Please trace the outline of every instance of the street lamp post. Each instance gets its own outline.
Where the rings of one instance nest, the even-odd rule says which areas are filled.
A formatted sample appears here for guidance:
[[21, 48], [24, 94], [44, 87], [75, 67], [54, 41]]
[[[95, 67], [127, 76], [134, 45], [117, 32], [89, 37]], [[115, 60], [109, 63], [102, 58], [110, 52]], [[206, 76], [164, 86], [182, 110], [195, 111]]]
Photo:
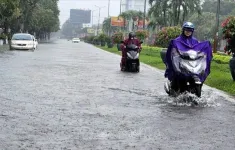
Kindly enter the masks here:
[[[108, 0], [108, 20], [110, 17], [110, 0]], [[111, 23], [108, 28], [108, 36], [110, 36], [110, 33]]]
[[110, 16], [110, 0], [108, 0], [108, 19]]
[[121, 10], [122, 4], [122, 0], [120, 0], [120, 15], [122, 12], [122, 8]]
[[95, 7], [99, 8], [99, 14], [98, 21], [97, 34], [99, 30], [100, 18], [100, 10], [106, 6], [100, 7], [95, 5]]
[[214, 36], [214, 40], [213, 53], [216, 53], [217, 52], [218, 44], [218, 37], [219, 23], [220, 8], [220, 0], [217, 0], [217, 5], [216, 20], [216, 26]]
[[145, 25], [146, 21], [145, 23], [146, 17], [146, 2], [148, 1], [145, 0], [144, 3], [144, 16], [143, 25], [143, 29], [145, 29]]

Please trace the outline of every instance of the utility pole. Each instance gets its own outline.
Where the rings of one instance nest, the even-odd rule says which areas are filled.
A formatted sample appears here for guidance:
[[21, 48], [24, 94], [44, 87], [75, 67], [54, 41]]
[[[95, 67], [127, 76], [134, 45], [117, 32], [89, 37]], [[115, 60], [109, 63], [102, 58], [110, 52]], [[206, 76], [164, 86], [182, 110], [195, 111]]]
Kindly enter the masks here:
[[[108, 20], [110, 17], [110, 0], [108, 0]], [[108, 36], [110, 36], [110, 32], [111, 24], [110, 22], [108, 29]]]
[[110, 0], [108, 0], [108, 19], [110, 16]]
[[95, 5], [95, 7], [99, 8], [99, 14], [98, 21], [97, 34], [99, 30], [100, 20], [100, 10], [106, 6], [100, 7]]
[[143, 26], [143, 30], [145, 29], [145, 25], [146, 21], [145, 23], [146, 17], [146, 2], [148, 1], [145, 0], [144, 3], [144, 15]]
[[120, 0], [120, 15], [122, 12], [122, 8], [121, 10], [122, 4], [122, 0]]
[[214, 42], [213, 49], [213, 53], [216, 53], [217, 52], [218, 44], [218, 37], [219, 23], [220, 8], [220, 0], [217, 0], [217, 5], [216, 20], [216, 24], [214, 36]]

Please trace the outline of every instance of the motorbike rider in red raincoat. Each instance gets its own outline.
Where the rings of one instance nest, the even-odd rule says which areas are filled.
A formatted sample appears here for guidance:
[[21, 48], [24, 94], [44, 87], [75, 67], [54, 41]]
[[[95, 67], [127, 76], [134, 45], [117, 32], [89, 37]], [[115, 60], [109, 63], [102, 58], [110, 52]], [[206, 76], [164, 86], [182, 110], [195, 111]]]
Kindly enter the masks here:
[[141, 47], [141, 43], [139, 39], [137, 39], [135, 33], [131, 32], [130, 31], [128, 38], [129, 39], [126, 39], [121, 47], [122, 53], [121, 64], [120, 62], [121, 71], [124, 71], [125, 69], [127, 56], [127, 52], [125, 47], [130, 44], [134, 44], [139, 47], [140, 52], [142, 48]]

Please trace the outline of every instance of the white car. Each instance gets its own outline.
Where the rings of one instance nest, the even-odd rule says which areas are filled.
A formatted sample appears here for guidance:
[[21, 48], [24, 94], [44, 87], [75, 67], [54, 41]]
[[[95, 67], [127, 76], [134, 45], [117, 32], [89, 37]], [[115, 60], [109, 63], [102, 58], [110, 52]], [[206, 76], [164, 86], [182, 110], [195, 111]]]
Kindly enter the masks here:
[[26, 50], [35, 50], [37, 47], [37, 41], [34, 37], [33, 35], [26, 33], [16, 33], [18, 34], [14, 34], [12, 37], [10, 47], [11, 50], [15, 49]]
[[79, 43], [80, 41], [80, 39], [78, 38], [73, 38], [72, 41], [72, 43]]

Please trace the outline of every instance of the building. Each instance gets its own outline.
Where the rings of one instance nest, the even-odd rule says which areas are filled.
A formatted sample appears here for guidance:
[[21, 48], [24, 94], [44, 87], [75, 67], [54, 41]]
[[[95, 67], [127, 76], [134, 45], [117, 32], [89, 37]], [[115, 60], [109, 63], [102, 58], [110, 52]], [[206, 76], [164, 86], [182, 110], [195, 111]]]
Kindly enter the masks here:
[[[144, 4], [145, 0], [122, 0], [121, 4], [122, 8], [121, 6], [121, 11], [124, 12], [129, 10], [133, 10], [140, 11], [144, 12]], [[148, 3], [148, 0], [147, 1], [146, 7], [147, 5], [146, 13], [147, 11], [150, 7]]]
[[91, 10], [74, 9], [73, 9], [71, 9], [70, 12], [70, 22], [75, 25], [79, 25], [82, 26], [84, 24], [90, 24], [91, 22]]

